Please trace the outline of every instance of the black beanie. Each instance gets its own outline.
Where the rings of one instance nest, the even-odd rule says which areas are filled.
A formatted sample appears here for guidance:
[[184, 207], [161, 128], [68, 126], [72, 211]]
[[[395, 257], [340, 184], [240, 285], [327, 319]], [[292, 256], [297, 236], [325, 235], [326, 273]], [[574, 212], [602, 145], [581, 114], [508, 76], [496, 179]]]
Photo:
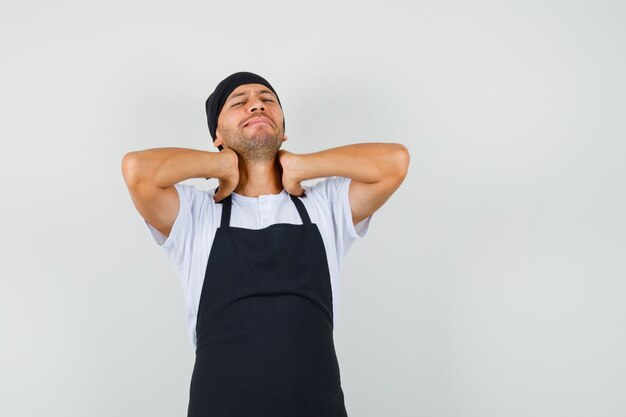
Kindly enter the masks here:
[[[215, 89], [210, 95], [206, 101], [205, 105], [209, 130], [213, 140], [215, 142], [218, 117], [226, 100], [232, 91], [240, 85], [244, 84], [257, 83], [265, 85], [275, 94], [279, 104], [282, 108], [278, 95], [274, 89], [266, 79], [256, 74], [249, 72], [238, 72], [232, 74], [220, 82]], [[283, 118], [283, 129], [285, 126], [285, 122]]]

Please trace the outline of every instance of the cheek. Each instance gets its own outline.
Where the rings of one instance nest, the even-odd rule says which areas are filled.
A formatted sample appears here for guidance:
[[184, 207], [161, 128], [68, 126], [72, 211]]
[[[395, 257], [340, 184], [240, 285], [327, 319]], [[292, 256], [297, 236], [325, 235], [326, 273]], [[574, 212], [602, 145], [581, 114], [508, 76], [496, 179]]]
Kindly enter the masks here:
[[237, 119], [230, 114], [228, 115], [227, 115], [219, 121], [220, 126], [224, 129], [225, 129], [229, 130], [237, 127], [238, 126], [237, 121]]

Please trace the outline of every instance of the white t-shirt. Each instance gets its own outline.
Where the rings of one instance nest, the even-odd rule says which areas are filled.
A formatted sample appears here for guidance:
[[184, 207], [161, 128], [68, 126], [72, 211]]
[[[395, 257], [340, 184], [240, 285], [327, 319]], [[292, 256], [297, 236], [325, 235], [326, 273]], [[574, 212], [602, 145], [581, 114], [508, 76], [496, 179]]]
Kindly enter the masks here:
[[[174, 185], [178, 193], [180, 202], [178, 213], [168, 238], [144, 220], [153, 239], [165, 252], [175, 268], [183, 289], [185, 300], [185, 317], [190, 340], [195, 351], [196, 345], [196, 321], [200, 298], [209, 255], [215, 233], [221, 222], [222, 204], [218, 204], [213, 200], [214, 190], [207, 191], [201, 190], [189, 184], [179, 183]], [[351, 179], [342, 177], [329, 177], [311, 186], [302, 185], [306, 195], [301, 199], [312, 222], [317, 225], [323, 239], [327, 256], [333, 297], [333, 313], [337, 311], [339, 292], [339, 272], [342, 260], [355, 240], [362, 238], [366, 235], [372, 215], [353, 226], [348, 192]], [[280, 194], [249, 197], [232, 193], [231, 226], [252, 229], [261, 229], [276, 223], [303, 224], [295, 205], [286, 191], [282, 190]]]

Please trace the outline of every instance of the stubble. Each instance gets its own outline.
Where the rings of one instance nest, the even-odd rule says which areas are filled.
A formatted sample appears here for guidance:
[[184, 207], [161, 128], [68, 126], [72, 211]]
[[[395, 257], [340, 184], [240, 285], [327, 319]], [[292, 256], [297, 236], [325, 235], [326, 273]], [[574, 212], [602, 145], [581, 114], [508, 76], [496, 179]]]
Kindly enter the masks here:
[[[271, 131], [267, 128], [255, 128], [249, 129], [245, 128], [241, 131], [233, 130], [226, 130], [222, 132], [224, 137], [224, 142], [243, 159], [253, 163], [264, 163], [272, 161], [275, 157], [282, 144], [284, 135], [284, 129], [281, 124], [278, 132]], [[246, 133], [247, 130], [253, 133]]]

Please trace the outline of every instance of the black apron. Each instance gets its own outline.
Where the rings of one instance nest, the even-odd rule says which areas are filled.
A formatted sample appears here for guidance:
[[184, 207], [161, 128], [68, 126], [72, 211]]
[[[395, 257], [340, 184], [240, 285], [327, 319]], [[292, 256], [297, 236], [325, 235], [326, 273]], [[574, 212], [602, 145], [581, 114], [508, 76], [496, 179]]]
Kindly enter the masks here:
[[324, 244], [318, 226], [311, 222], [303, 203], [298, 197], [290, 196], [304, 224], [274, 224], [259, 230], [230, 227], [231, 195], [223, 200], [221, 224], [216, 232], [209, 256], [199, 304], [196, 327], [197, 343], [195, 363], [191, 380], [188, 417], [347, 417], [333, 337], [333, 315], [330, 276]]

